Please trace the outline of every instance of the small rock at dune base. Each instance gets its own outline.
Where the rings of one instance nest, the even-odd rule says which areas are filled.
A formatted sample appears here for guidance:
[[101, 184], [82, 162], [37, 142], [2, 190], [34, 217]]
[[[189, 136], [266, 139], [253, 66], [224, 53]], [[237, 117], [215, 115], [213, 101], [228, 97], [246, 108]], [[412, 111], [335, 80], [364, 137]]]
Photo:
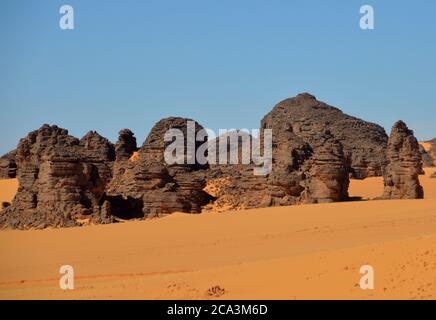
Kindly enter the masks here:
[[207, 295], [208, 297], [212, 297], [217, 298], [223, 296], [225, 294], [226, 290], [217, 285], [212, 287], [207, 290]]
[[7, 202], [2, 202], [1, 207], [1, 209], [3, 209], [7, 208], [11, 206], [11, 203]]

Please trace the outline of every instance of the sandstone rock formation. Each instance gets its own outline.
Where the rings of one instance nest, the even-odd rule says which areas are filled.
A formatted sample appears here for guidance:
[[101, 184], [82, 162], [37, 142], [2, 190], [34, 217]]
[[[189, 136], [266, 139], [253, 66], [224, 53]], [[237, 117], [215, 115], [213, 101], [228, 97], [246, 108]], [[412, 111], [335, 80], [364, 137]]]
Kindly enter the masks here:
[[[350, 164], [351, 153], [345, 153], [345, 143], [350, 143], [351, 139], [344, 136], [344, 121], [352, 121], [337, 109], [317, 101], [314, 96], [307, 94], [301, 94], [294, 98], [288, 99], [280, 103], [261, 120], [261, 130], [271, 129], [273, 134], [273, 171], [268, 180], [273, 197], [277, 198], [273, 203], [283, 204], [339, 201], [348, 199], [349, 173], [354, 172]], [[335, 135], [334, 131], [341, 137], [342, 141]], [[322, 123], [321, 115], [326, 119]], [[358, 123], [362, 120], [352, 119]]]
[[133, 153], [137, 151], [137, 142], [132, 131], [128, 129], [124, 129], [119, 132], [119, 137], [118, 141], [115, 146], [115, 150], [116, 158], [117, 161], [124, 161], [129, 159], [133, 154]]
[[110, 178], [105, 175], [110, 171], [109, 165], [110, 161], [111, 148], [107, 141], [94, 132], [87, 134], [81, 141], [69, 135], [68, 131], [54, 126], [44, 125], [39, 130], [29, 133], [27, 137], [21, 140], [17, 148], [16, 157], [18, 169], [19, 190], [14, 199], [11, 207], [9, 207], [0, 214], [0, 225], [15, 228], [43, 228], [48, 226], [61, 227], [77, 225], [80, 219], [86, 219], [98, 223], [110, 222], [110, 217], [103, 204], [104, 199], [105, 181]]
[[[420, 148], [423, 158], [424, 166], [427, 167], [431, 167], [436, 166], [436, 138], [433, 139], [428, 141], [426, 141], [420, 144]], [[425, 144], [425, 149], [424, 147]]]
[[[384, 159], [383, 146], [387, 144], [384, 130], [379, 127], [345, 115], [337, 109], [317, 101], [314, 97], [308, 94], [302, 94], [294, 98], [288, 99], [280, 103], [262, 119], [260, 136], [261, 142], [265, 129], [272, 129], [272, 171], [265, 177], [253, 175], [253, 164], [246, 166], [211, 166], [211, 173], [208, 177], [207, 191], [217, 198], [209, 207], [213, 210], [249, 208], [322, 202], [341, 201], [348, 199], [349, 174], [351, 173], [360, 178], [381, 173], [380, 159]], [[370, 149], [381, 155], [376, 161], [374, 155], [368, 155]], [[350, 164], [354, 158], [354, 167]], [[353, 132], [354, 138], [348, 137]], [[360, 137], [361, 131], [366, 131]], [[337, 133], [341, 140], [333, 132]]]
[[108, 185], [107, 189], [109, 193], [116, 193], [118, 187], [119, 187], [129, 161], [134, 154], [138, 149], [136, 139], [134, 136], [133, 132], [128, 129], [124, 129], [119, 132], [119, 137], [117, 142], [115, 146], [115, 153], [116, 157], [115, 162], [113, 166], [113, 175], [112, 179]]
[[307, 93], [303, 93], [293, 98], [286, 99], [275, 106], [271, 112], [265, 116], [263, 122], [275, 122], [279, 126], [287, 126], [293, 133], [301, 138], [310, 145], [316, 143], [325, 130], [329, 130], [334, 137], [343, 145], [345, 156], [350, 159], [351, 167], [351, 173], [354, 178], [361, 179], [373, 176], [381, 176], [383, 167], [385, 162], [385, 151], [388, 139], [384, 129], [378, 125], [364, 121], [354, 117], [348, 116], [338, 109], [317, 100], [314, 96]]
[[0, 158], [0, 179], [6, 179], [15, 178], [16, 176], [17, 167], [15, 159], [16, 154], [16, 150], [13, 150]]
[[[287, 205], [302, 203], [316, 203], [348, 200], [349, 173], [350, 169], [349, 164], [344, 154], [342, 145], [328, 130], [323, 133], [318, 141], [311, 146], [293, 133], [290, 126], [282, 126], [273, 119], [271, 121], [265, 120], [262, 124], [262, 129], [273, 129], [272, 171], [266, 176], [254, 176], [254, 164], [246, 165], [212, 165], [207, 178], [206, 191], [217, 199], [204, 209], [209, 210], [220, 211], [232, 209], [240, 209]], [[217, 139], [227, 139], [226, 135]]]
[[[258, 176], [254, 175], [254, 164], [251, 158], [251, 150], [254, 143], [258, 143], [257, 139], [248, 134], [243, 131], [231, 131], [216, 138], [208, 143], [214, 146], [215, 156], [215, 162], [209, 164], [209, 169], [206, 173], [206, 185], [204, 190], [215, 199], [202, 210], [209, 211], [217, 211], [219, 212], [228, 210], [252, 208], [266, 207], [271, 205], [271, 198], [268, 193], [267, 186], [267, 176]], [[227, 155], [224, 162], [219, 157], [220, 143], [223, 149], [227, 151]], [[248, 164], [243, 164], [242, 160], [245, 156], [248, 160]], [[237, 164], [231, 164], [235, 160], [231, 154], [238, 156], [236, 160]]]
[[434, 165], [433, 160], [431, 156], [420, 143], [419, 147], [419, 151], [420, 151], [423, 163], [423, 167], [434, 167]]
[[407, 125], [403, 121], [399, 121], [393, 126], [389, 141], [387, 151], [387, 164], [384, 175], [384, 198], [393, 199], [422, 199], [424, 195], [423, 189], [419, 181], [419, 175], [423, 174], [421, 153], [419, 151], [419, 146], [418, 142], [414, 136], [413, 131], [408, 129]]
[[433, 140], [428, 141], [430, 145], [430, 149], [429, 152], [428, 152], [432, 159], [436, 167], [436, 138], [432, 139]]
[[82, 157], [81, 158], [83, 162], [94, 165], [98, 169], [98, 173], [101, 179], [102, 178], [105, 185], [109, 183], [112, 177], [112, 166], [115, 159], [115, 148], [111, 142], [94, 131], [89, 131], [84, 137], [80, 139], [79, 145], [82, 147], [81, 150]]
[[[227, 152], [224, 165], [217, 154], [208, 157], [207, 138], [201, 125], [190, 119], [175, 117], [162, 119], [154, 126], [139, 150], [133, 133], [127, 129], [121, 130], [115, 145], [94, 131], [90, 131], [80, 140], [69, 135], [67, 130], [54, 126], [44, 125], [21, 140], [16, 151], [0, 159], [0, 175], [11, 177], [16, 173], [19, 181], [19, 190], [12, 204], [0, 212], [0, 227], [25, 228], [63, 227], [94, 223], [108, 223], [116, 220], [153, 217], [178, 211], [192, 213], [211, 210], [218, 211], [311, 203], [318, 203], [348, 200], [349, 177], [360, 178], [385, 174], [385, 198], [423, 198], [423, 191], [417, 176], [422, 173], [421, 156], [418, 143], [404, 123], [400, 122], [395, 125], [388, 143], [388, 137], [381, 127], [344, 114], [338, 109], [316, 100], [315, 96], [305, 93], [281, 102], [261, 120], [260, 137], [253, 137], [247, 133], [234, 131], [208, 142], [217, 152], [222, 144]], [[271, 169], [266, 175], [254, 175], [255, 170], [259, 165], [251, 152], [257, 144], [263, 152], [265, 144], [264, 133], [272, 129], [272, 146]], [[167, 148], [179, 140], [183, 143], [181, 162], [170, 162], [165, 157]], [[249, 144], [248, 156], [241, 146]], [[194, 157], [197, 153], [206, 157], [202, 160]], [[170, 129], [174, 135], [166, 139]], [[231, 141], [237, 141], [236, 145], [227, 145]], [[195, 137], [202, 133], [201, 140]], [[248, 161], [241, 164], [243, 158]]]
[[345, 158], [342, 144], [327, 130], [321, 138], [311, 145], [314, 152], [308, 163], [308, 172], [306, 182], [307, 186], [304, 194], [305, 202], [313, 202], [317, 203], [343, 201], [348, 199], [349, 175], [350, 167], [347, 159]]
[[[195, 134], [203, 129], [199, 124], [189, 119], [172, 117], [163, 119], [154, 126], [146, 140], [135, 156], [127, 161], [122, 175], [115, 185], [111, 185], [108, 193], [109, 199], [114, 205], [113, 212], [117, 211], [116, 207], [121, 208], [127, 202], [135, 205], [135, 215], [149, 217], [178, 211], [196, 213], [201, 212], [201, 207], [211, 200], [210, 196], [203, 190], [205, 183], [203, 171], [208, 169], [208, 164], [201, 164], [196, 161], [188, 163], [189, 158], [198, 150], [200, 142], [195, 143], [193, 150], [189, 150], [187, 139], [189, 134]], [[183, 133], [184, 151], [184, 164], [167, 164], [164, 157], [164, 151], [171, 141], [164, 141], [165, 134], [170, 129], [177, 129]], [[189, 132], [187, 124], [189, 120], [195, 124], [195, 132]]]

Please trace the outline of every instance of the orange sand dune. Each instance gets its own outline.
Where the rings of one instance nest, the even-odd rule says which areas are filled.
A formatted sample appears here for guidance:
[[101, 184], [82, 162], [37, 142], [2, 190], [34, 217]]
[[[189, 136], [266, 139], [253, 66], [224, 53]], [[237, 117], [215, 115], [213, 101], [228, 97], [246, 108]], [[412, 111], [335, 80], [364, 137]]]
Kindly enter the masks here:
[[[436, 291], [436, 199], [403, 201], [369, 201], [259, 209], [234, 213], [193, 215], [178, 214], [157, 220], [58, 230], [26, 231], [0, 231], [0, 298], [85, 298], [145, 298], [150, 299], [173, 298], [207, 298], [207, 289], [217, 285], [226, 290], [222, 298], [279, 298], [434, 298]], [[76, 290], [64, 292], [58, 288], [59, 267], [66, 264], [73, 265], [76, 276]], [[360, 280], [359, 267], [364, 264], [373, 265], [376, 273], [376, 290], [364, 291], [355, 285]]]
[[[0, 299], [27, 299], [31, 298], [54, 299], [128, 299], [200, 299], [207, 298], [238, 299], [281, 299], [320, 298], [369, 299], [373, 298], [432, 299], [436, 298], [436, 197], [431, 196], [424, 200], [366, 201], [258, 209], [218, 214], [214, 213], [197, 215], [175, 214], [161, 219], [77, 228], [0, 232]], [[73, 266], [75, 271], [75, 290], [63, 291], [59, 288], [59, 267], [67, 264]], [[373, 266], [375, 273], [375, 290], [361, 290], [358, 284], [361, 276], [359, 268], [367, 264]], [[428, 196], [436, 189], [436, 180], [422, 177]], [[377, 179], [368, 179], [366, 190], [362, 184], [359, 191], [372, 191]], [[214, 297], [207, 290], [215, 286], [225, 289]], [[351, 190], [355, 187], [352, 180]]]
[[18, 180], [16, 179], [8, 179], [4, 180], [0, 180], [0, 204], [3, 202], [7, 202], [11, 203], [14, 196], [18, 189]]

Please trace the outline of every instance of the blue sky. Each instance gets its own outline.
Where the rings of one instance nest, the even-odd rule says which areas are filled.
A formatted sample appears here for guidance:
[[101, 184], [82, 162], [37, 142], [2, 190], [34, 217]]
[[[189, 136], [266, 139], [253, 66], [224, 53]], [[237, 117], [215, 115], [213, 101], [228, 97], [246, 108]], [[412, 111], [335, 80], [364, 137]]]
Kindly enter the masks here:
[[[430, 0], [400, 1], [310, 0], [306, 1], [276, 0], [182, 0], [95, 1], [83, 0], [47, 1], [1, 0], [0, 5], [0, 153], [5, 153], [16, 146], [18, 139], [45, 123], [56, 124], [69, 130], [71, 134], [81, 137], [89, 130], [96, 130], [114, 142], [121, 128], [133, 129], [141, 145], [155, 121], [170, 115], [191, 117], [210, 129], [229, 128], [257, 128], [261, 119], [275, 104], [283, 99], [306, 91], [349, 114], [383, 125], [389, 131], [395, 120], [404, 119], [420, 139], [436, 138], [436, 2]], [[375, 30], [363, 31], [359, 28], [359, 7], [365, 4], [373, 5], [375, 12]], [[65, 31], [59, 28], [59, 9], [62, 4], [71, 4], [75, 11], [75, 30]]]

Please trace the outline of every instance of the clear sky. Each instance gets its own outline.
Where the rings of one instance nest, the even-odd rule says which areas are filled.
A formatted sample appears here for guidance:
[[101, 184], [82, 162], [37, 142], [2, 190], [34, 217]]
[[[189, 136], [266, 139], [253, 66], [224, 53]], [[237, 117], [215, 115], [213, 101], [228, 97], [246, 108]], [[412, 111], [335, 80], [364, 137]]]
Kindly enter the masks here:
[[[397, 0], [308, 0], [302, 1], [280, 0], [122, 0], [66, 0], [62, 1], [32, 0], [0, 0], [0, 153], [5, 153], [16, 146], [18, 139], [45, 123], [56, 124], [69, 130], [71, 134], [80, 137], [91, 129], [116, 142], [119, 129], [128, 128], [134, 131], [141, 145], [155, 121], [170, 115], [191, 117], [210, 129], [229, 128], [257, 128], [262, 117], [279, 101], [302, 92], [310, 92], [319, 99], [338, 107], [347, 113], [383, 125], [388, 132], [395, 120], [404, 119], [420, 139], [436, 138], [436, 0], [401, 1]], [[59, 9], [62, 4], [71, 4], [75, 11], [75, 30], [66, 31], [59, 28]], [[371, 4], [375, 10], [375, 30], [363, 31], [359, 28], [360, 6]]]

